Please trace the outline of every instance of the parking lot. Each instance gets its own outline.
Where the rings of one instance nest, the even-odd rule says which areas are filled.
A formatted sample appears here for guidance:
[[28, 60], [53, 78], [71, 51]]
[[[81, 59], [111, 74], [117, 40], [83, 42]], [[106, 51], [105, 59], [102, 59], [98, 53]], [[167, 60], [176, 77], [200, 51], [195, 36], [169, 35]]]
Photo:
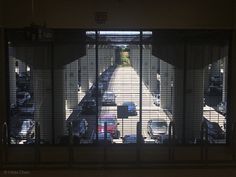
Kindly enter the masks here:
[[[146, 85], [142, 82], [142, 92], [140, 89], [140, 75], [130, 66], [111, 66], [104, 70], [98, 78], [98, 93], [96, 93], [96, 87], [95, 83], [85, 92], [78, 88], [78, 106], [74, 109], [67, 109], [67, 101], [65, 104], [66, 116], [65, 125], [72, 121], [76, 126], [72, 133], [80, 138], [80, 143], [92, 143], [100, 137], [104, 139], [105, 126], [103, 122], [107, 122], [107, 131], [109, 138], [111, 136], [110, 143], [136, 143], [137, 133], [137, 124], [141, 119], [142, 140], [147, 143], [163, 143], [164, 139], [168, 139], [169, 125], [172, 118], [172, 113], [168, 110], [163, 110], [160, 106], [160, 94], [158, 90], [158, 99], [157, 97], [157, 93], [151, 93]], [[21, 144], [29, 142], [31, 145], [35, 138], [35, 124], [34, 119], [35, 109], [35, 104], [32, 90], [30, 90], [30, 76], [26, 75], [27, 76], [19, 76], [17, 80], [18, 91], [17, 92], [17, 103], [16, 107], [11, 108], [10, 131], [13, 140], [12, 143]], [[225, 143], [226, 121], [224, 113], [219, 113], [218, 101], [221, 95], [210, 94], [206, 97], [206, 103], [203, 109], [203, 116], [208, 123], [208, 128], [217, 139], [211, 142], [218, 143]], [[117, 106], [127, 106], [128, 116], [123, 118], [117, 116]], [[142, 114], [140, 117], [140, 90], [142, 93]], [[124, 141], [127, 136], [136, 140], [134, 142]], [[157, 79], [158, 87], [160, 87], [160, 76], [157, 72]], [[156, 139], [162, 137], [162, 142]], [[67, 127], [65, 127], [65, 132], [67, 132]]]
[[[103, 103], [102, 98], [98, 100], [98, 108], [99, 112], [98, 117], [105, 115], [112, 115], [117, 117], [117, 110], [117, 106], [121, 106], [126, 102], [133, 102], [135, 106], [136, 110], [136, 114], [131, 115], [123, 119], [118, 117], [117, 120], [117, 129], [119, 132], [119, 138], [112, 139], [114, 143], [122, 143], [122, 138], [128, 135], [137, 135], [137, 123], [140, 120], [139, 111], [140, 106], [139, 101], [139, 76], [132, 67], [121, 67], [117, 66], [112, 72], [107, 72], [105, 77], [109, 77], [109, 79], [106, 79], [108, 83], [102, 91], [103, 94], [109, 92], [113, 93], [115, 96], [115, 104], [109, 104], [107, 105]], [[167, 127], [166, 136], [168, 139], [168, 126], [172, 118], [172, 114], [168, 111], [161, 108], [161, 107], [154, 104], [154, 96], [148, 89], [145, 84], [142, 84], [142, 136], [144, 137], [144, 141], [151, 143], [155, 143], [152, 137], [148, 134], [147, 125], [149, 120], [163, 120], [167, 123]], [[77, 119], [86, 119], [89, 125], [88, 130], [87, 139], [94, 139], [94, 134], [96, 131], [96, 112], [92, 113], [92, 115], [83, 112], [81, 106], [80, 106], [77, 117]], [[225, 117], [217, 112], [214, 108], [205, 105], [203, 115], [206, 119], [213, 122], [217, 122], [222, 129], [224, 129]], [[91, 99], [88, 94], [86, 99]], [[103, 82], [100, 77], [100, 82]], [[223, 142], [221, 140], [217, 142]], [[83, 104], [83, 101], [80, 103]]]

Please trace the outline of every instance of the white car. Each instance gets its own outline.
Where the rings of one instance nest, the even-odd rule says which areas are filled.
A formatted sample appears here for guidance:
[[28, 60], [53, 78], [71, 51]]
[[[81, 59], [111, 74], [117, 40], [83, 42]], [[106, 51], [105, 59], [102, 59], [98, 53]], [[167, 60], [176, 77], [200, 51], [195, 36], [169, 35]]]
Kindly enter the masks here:
[[31, 119], [27, 119], [20, 122], [20, 127], [19, 136], [22, 138], [29, 138], [33, 132], [34, 126], [34, 121], [30, 120]]
[[160, 94], [155, 94], [153, 100], [153, 101], [156, 106], [160, 106]]
[[22, 106], [26, 101], [30, 100], [31, 97], [29, 93], [27, 92], [18, 92], [16, 98], [17, 96], [17, 104], [20, 106]]
[[103, 94], [102, 101], [102, 105], [116, 105], [115, 98], [116, 100], [116, 97], [114, 93], [110, 91], [111, 92], [106, 92]]
[[227, 103], [225, 102], [220, 102], [217, 106], [217, 110], [224, 115], [226, 114], [227, 108]]

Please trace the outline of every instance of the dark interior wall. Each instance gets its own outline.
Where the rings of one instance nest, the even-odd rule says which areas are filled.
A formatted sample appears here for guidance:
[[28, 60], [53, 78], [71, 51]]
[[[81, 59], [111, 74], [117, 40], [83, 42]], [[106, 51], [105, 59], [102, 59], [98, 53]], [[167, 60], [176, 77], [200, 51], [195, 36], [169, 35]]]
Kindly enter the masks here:
[[[4, 49], [3, 44], [4, 46], [4, 35], [3, 30], [0, 26], [0, 64], [0, 94], [0, 112], [0, 131], [2, 132], [2, 125], [5, 120], [6, 116], [6, 107], [5, 94], [5, 70]], [[2, 139], [2, 133], [0, 135], [0, 139]]]
[[[232, 23], [233, 11], [232, 0], [197, 0], [180, 0], [176, 1], [168, 0], [147, 0], [143, 1], [127, 0], [88, 0], [84, 1], [72, 0], [34, 0], [34, 18], [32, 15], [32, 11], [31, 0], [26, 0], [22, 1], [16, 0], [4, 0], [4, 25], [10, 27], [21, 27], [29, 24], [33, 21], [39, 24], [43, 24], [45, 22], [49, 27], [64, 28], [145, 28], [195, 28], [199, 29], [212, 28], [232, 28]], [[105, 24], [95, 24], [94, 15], [97, 11], [107, 12], [107, 20]]]
[[[231, 57], [232, 59], [230, 64], [229, 62], [229, 67], [231, 68], [230, 73], [230, 83], [229, 92], [228, 97], [229, 97], [231, 102], [229, 110], [230, 110], [231, 115], [232, 119], [235, 119], [232, 121], [236, 123], [236, 118], [235, 120], [236, 112], [235, 108], [236, 102], [236, 91], [235, 93], [236, 85], [235, 79], [236, 73], [236, 69], [235, 71], [236, 65], [236, 2], [234, 2], [234, 23], [233, 27], [232, 42], [232, 50]], [[233, 136], [236, 137], [236, 135]]]
[[[233, 7], [236, 9], [236, 4], [233, 6], [233, 0], [175, 0], [146, 0], [141, 3], [137, 3], [140, 1], [130, 0], [86, 0], [82, 2], [79, 0], [35, 0], [36, 7], [35, 14], [35, 22], [42, 24], [46, 22], [49, 27], [66, 28], [128, 28], [188, 28], [203, 29], [207, 28], [214, 29], [232, 29], [234, 26], [234, 31], [232, 41], [232, 53], [231, 68], [236, 68], [236, 11], [233, 15]], [[69, 173], [68, 171], [29, 171], [30, 175], [26, 176], [64, 176], [68, 174], [71, 176], [78, 176], [79, 173], [82, 176], [158, 176], [209, 176], [236, 176], [235, 169], [227, 169], [218, 167], [210, 169], [174, 169], [136, 170], [97, 170], [98, 171], [86, 170], [82, 171], [73, 170]], [[1, 30], [3, 23], [1, 10], [4, 8], [4, 25], [7, 27], [22, 27], [28, 25], [32, 22], [31, 9], [31, 0], [26, 0], [22, 1], [16, 0], [5, 0], [4, 6], [1, 6], [2, 0], [0, 0], [0, 92], [0, 124], [5, 118], [5, 108], [6, 104], [5, 91], [5, 63], [3, 41], [3, 30]], [[232, 103], [231, 108], [232, 117], [236, 117], [236, 110], [234, 109], [236, 102], [236, 84], [234, 78], [236, 74], [236, 69], [231, 69], [231, 91], [229, 95]], [[103, 25], [97, 25], [94, 20], [94, 11], [108, 11], [108, 17], [107, 23]]]
[[0, 28], [3, 24], [3, 0], [0, 0]]

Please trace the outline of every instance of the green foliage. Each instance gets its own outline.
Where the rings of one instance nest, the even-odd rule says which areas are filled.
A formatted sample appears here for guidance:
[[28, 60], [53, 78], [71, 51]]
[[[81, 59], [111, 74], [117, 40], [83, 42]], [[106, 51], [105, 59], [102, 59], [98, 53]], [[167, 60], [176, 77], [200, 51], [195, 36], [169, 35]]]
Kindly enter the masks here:
[[122, 56], [121, 59], [122, 66], [130, 66], [130, 59], [128, 57]]

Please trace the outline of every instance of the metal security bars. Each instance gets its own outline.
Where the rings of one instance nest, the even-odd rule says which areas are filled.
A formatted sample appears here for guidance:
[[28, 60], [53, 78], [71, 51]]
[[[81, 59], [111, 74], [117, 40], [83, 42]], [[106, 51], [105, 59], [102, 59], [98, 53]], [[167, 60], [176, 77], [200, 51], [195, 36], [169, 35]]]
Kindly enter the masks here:
[[[133, 144], [141, 145], [200, 144], [204, 141], [209, 144], [226, 144], [226, 130], [228, 119], [227, 111], [228, 53], [229, 44], [228, 37], [220, 32], [210, 31], [165, 31], [161, 30], [153, 31], [97, 31], [74, 30], [68, 31], [54, 30], [54, 39], [50, 41], [29, 41], [23, 38], [24, 31], [12, 31], [8, 32], [9, 52], [9, 101], [9, 144], [35, 144], [36, 140], [41, 144], [81, 145], [100, 144], [122, 145]], [[202, 135], [202, 121], [207, 127], [207, 137]], [[40, 129], [36, 134], [36, 123]]]

